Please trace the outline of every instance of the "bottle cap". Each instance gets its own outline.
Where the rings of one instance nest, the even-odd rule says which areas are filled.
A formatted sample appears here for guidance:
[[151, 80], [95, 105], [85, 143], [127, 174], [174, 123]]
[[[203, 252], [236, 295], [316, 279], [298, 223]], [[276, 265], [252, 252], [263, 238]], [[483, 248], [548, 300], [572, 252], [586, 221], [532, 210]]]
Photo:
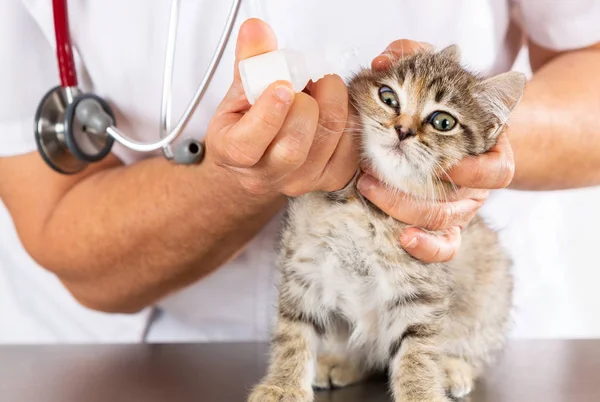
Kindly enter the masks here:
[[277, 50], [239, 61], [238, 66], [246, 96], [250, 104], [253, 104], [263, 91], [273, 82], [281, 80], [291, 82], [292, 78], [286, 57], [283, 51]]
[[239, 62], [238, 66], [245, 94], [250, 104], [254, 104], [257, 99], [270, 84], [276, 81], [286, 81], [291, 83], [294, 91], [298, 92], [303, 90], [309, 80], [316, 81], [328, 74], [337, 74], [343, 77], [358, 65], [357, 58], [357, 49], [344, 50], [334, 49], [313, 50], [300, 52], [290, 49], [281, 49], [248, 58]]

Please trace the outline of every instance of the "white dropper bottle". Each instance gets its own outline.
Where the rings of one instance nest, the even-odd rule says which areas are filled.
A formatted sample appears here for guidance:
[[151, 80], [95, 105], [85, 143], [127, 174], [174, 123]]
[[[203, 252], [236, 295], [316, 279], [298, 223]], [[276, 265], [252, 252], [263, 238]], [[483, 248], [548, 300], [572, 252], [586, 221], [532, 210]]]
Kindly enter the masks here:
[[256, 100], [271, 83], [281, 80], [290, 82], [294, 91], [299, 92], [303, 90], [311, 79], [314, 82], [329, 74], [337, 74], [342, 75], [350, 72], [352, 68], [356, 67], [357, 50], [355, 49], [341, 51], [337, 50], [310, 51], [302, 52], [289, 49], [280, 49], [241, 60], [238, 65], [242, 82], [246, 96], [250, 104], [254, 104]]

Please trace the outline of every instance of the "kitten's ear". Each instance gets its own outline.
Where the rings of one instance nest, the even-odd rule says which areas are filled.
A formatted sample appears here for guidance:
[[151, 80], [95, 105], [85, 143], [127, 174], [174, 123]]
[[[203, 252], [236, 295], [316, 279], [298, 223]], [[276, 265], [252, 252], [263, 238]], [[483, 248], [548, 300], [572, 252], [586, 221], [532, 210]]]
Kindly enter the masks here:
[[527, 80], [525, 75], [519, 72], [511, 71], [490, 78], [483, 81], [478, 84], [479, 90], [478, 96], [483, 103], [487, 107], [495, 114], [499, 121], [498, 124], [500, 129], [507, 121], [511, 112], [518, 104], [522, 98]]
[[447, 47], [443, 49], [439, 52], [440, 55], [448, 57], [456, 61], [456, 62], [460, 62], [461, 60], [461, 51], [459, 47], [459, 46], [454, 44]]

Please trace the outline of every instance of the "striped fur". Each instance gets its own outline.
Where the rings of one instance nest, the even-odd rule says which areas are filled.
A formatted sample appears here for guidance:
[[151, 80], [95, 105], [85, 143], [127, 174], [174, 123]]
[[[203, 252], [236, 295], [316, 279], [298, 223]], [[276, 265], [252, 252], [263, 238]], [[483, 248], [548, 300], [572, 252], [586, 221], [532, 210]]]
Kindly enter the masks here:
[[[361, 196], [355, 188], [355, 178], [346, 188], [333, 194], [315, 192], [291, 200], [281, 240], [279, 299], [279, 316], [274, 332], [268, 374], [250, 395], [249, 402], [309, 402], [313, 400], [313, 389], [347, 385], [361, 380], [374, 371], [389, 370], [391, 390], [396, 402], [446, 402], [463, 397], [471, 391], [474, 381], [502, 347], [509, 324], [512, 290], [509, 258], [499, 246], [496, 234], [477, 216], [463, 232], [462, 248], [449, 264], [425, 264], [409, 256], [399, 245], [398, 237], [406, 225], [385, 215]], [[372, 163], [377, 147], [394, 126], [393, 120], [412, 107], [413, 114], [431, 107], [430, 102], [441, 108], [446, 99], [461, 124], [453, 133], [436, 134], [412, 115], [416, 137], [406, 141], [423, 141], [431, 147], [430, 158], [442, 158], [447, 164], [466, 155], [482, 153], [494, 144], [495, 128], [504, 125], [506, 117], [498, 105], [507, 100], [491, 100], [483, 79], [473, 76], [459, 66], [455, 47], [436, 54], [421, 54], [401, 60], [395, 67], [384, 73], [363, 72], [350, 83], [351, 98], [363, 123], [362, 142], [367, 160]], [[417, 195], [443, 196], [440, 188], [426, 188], [426, 183], [433, 183], [433, 161], [401, 164], [384, 158], [383, 162], [404, 168], [402, 180], [415, 179], [401, 189]], [[398, 113], [379, 102], [377, 89], [382, 83], [403, 92]], [[386, 168], [379, 171], [391, 186], [398, 179]], [[467, 106], [482, 102], [478, 109], [461, 108], [460, 103]], [[387, 157], [406, 158], [409, 151]], [[485, 102], [495, 102], [496, 107], [485, 107]]]

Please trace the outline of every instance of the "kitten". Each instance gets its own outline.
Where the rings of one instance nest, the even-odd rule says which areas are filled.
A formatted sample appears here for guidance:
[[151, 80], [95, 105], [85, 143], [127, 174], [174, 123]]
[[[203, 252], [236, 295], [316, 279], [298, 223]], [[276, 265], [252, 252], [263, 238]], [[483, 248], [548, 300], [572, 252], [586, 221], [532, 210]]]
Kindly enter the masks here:
[[[447, 264], [425, 264], [409, 256], [399, 245], [399, 235], [407, 225], [390, 218], [362, 197], [355, 187], [356, 178], [345, 188], [335, 193], [313, 192], [291, 200], [282, 239], [280, 259], [279, 314], [272, 342], [269, 372], [248, 398], [252, 402], [308, 402], [313, 400], [313, 389], [345, 386], [361, 380], [374, 371], [388, 370], [394, 400], [398, 402], [445, 402], [464, 397], [472, 390], [474, 381], [503, 346], [508, 327], [512, 294], [510, 259], [499, 246], [496, 234], [478, 216], [462, 231], [462, 246], [455, 258]], [[464, 157], [483, 153], [494, 145], [512, 110], [519, 102], [525, 86], [525, 75], [511, 71], [485, 80], [461, 68], [458, 47], [451, 46], [439, 52], [421, 52], [401, 59], [391, 68], [383, 72], [362, 71], [349, 82], [350, 99], [361, 122], [361, 142], [364, 157], [374, 170], [389, 186], [418, 197], [442, 198], [452, 188], [438, 176]]]

